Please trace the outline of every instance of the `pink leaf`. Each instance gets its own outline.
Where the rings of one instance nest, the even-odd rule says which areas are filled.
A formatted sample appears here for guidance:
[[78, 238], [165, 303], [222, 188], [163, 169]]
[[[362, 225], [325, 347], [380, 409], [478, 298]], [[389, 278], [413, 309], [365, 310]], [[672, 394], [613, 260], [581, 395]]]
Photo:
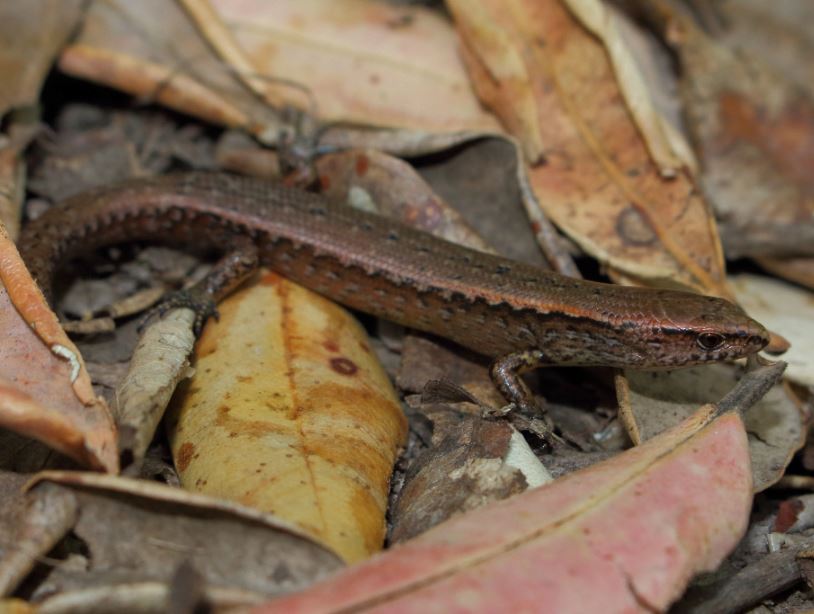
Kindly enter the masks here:
[[305, 592], [269, 602], [256, 611], [274, 613], [359, 611], [414, 612], [492, 612], [496, 611], [607, 612], [663, 609], [680, 596], [694, 573], [715, 568], [736, 544], [746, 527], [751, 503], [751, 478], [746, 435], [740, 418], [735, 412], [714, 418], [714, 406], [705, 406], [681, 424], [623, 454], [547, 485], [454, 519], [363, 564], [348, 569]]

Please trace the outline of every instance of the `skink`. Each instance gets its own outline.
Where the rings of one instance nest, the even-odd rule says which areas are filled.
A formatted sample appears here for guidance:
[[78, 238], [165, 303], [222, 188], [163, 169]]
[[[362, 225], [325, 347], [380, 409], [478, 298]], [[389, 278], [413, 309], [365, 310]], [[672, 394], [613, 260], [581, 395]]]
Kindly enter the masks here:
[[319, 195], [260, 180], [217, 173], [189, 173], [135, 181], [77, 196], [53, 208], [24, 228], [18, 246], [34, 277], [48, 294], [57, 265], [83, 251], [131, 240], [152, 240], [179, 245], [215, 248], [227, 254], [202, 286], [207, 298], [222, 298], [257, 262], [346, 306], [445, 338], [495, 359], [491, 372], [496, 385], [510, 403], [528, 410], [535, 405], [518, 373], [543, 365], [608, 366], [644, 369], [671, 368], [751, 355], [766, 346], [770, 338], [765, 328], [727, 300], [683, 292], [619, 286], [569, 278], [528, 265], [468, 249], [380, 217], [329, 201]]

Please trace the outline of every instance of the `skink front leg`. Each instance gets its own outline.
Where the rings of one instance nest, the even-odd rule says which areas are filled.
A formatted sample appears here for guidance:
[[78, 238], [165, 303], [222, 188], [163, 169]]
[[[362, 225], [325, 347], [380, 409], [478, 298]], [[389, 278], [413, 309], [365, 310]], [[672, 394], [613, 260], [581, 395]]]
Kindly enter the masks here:
[[506, 415], [518, 430], [529, 431], [546, 441], [552, 448], [563, 442], [554, 432], [554, 425], [546, 414], [543, 404], [537, 402], [533, 395], [521, 378], [523, 373], [548, 364], [542, 351], [535, 349], [512, 353], [498, 358], [491, 364], [490, 373], [493, 383], [509, 403], [506, 407], [487, 415]]
[[516, 352], [497, 358], [490, 367], [490, 376], [495, 386], [509, 403], [509, 410], [516, 409], [530, 416], [541, 415], [545, 410], [535, 399], [533, 395], [521, 377], [522, 373], [535, 369], [545, 364], [544, 355], [542, 351], [534, 349]]
[[228, 295], [256, 271], [259, 263], [259, 254], [256, 246], [251, 240], [244, 238], [237, 240], [232, 249], [216, 262], [204, 278], [192, 287], [167, 294], [146, 316], [144, 322], [154, 315], [160, 316], [174, 308], [186, 307], [193, 310], [196, 315], [194, 326], [195, 335], [199, 336], [206, 321], [211, 317], [218, 319], [217, 303]]

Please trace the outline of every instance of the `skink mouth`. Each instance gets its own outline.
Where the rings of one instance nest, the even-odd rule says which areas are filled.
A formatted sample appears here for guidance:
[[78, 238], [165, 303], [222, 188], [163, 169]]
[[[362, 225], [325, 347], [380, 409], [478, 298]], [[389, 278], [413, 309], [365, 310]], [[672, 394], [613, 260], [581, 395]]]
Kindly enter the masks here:
[[757, 322], [755, 321], [752, 329], [746, 343], [747, 347], [750, 349], [750, 353], [755, 353], [762, 350], [768, 346], [772, 340], [772, 334], [767, 329]]
[[768, 337], [758, 334], [754, 334], [747, 337], [745, 340], [728, 350], [729, 358], [743, 358], [757, 353], [764, 349], [769, 343]]
[[750, 353], [755, 353], [762, 350], [769, 344], [770, 340], [769, 336], [757, 335], [753, 335], [748, 338], [747, 343], [747, 347], [750, 351]]

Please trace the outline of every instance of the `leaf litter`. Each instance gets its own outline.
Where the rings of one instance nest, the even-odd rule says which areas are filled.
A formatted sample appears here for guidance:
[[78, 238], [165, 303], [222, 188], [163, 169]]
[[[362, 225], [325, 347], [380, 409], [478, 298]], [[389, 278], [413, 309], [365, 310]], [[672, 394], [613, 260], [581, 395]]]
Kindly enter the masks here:
[[[718, 33], [701, 19], [705, 34], [678, 20], [694, 38], [675, 41], [652, 19], [656, 35], [679, 51], [684, 67], [647, 63], [655, 44], [629, 16], [598, 2], [513, 2], [502, 15], [488, 2], [448, 2], [455, 23], [433, 10], [357, 0], [342, 13], [320, 2], [274, 7], [253, 3], [169, 3], [155, 20], [156, 3], [90, 3], [77, 34], [60, 52], [61, 70], [256, 138], [230, 151], [211, 129], [153, 110], [113, 110], [88, 103], [62, 115], [54, 143], [38, 140], [32, 162], [30, 213], [93, 183], [187, 167], [223, 168], [275, 178], [290, 171], [290, 158], [256, 144], [288, 144], [323, 152], [288, 176], [289, 181], [310, 182], [354, 206], [373, 207], [450, 238], [542, 265], [536, 241], [555, 270], [590, 276], [605, 273], [619, 282], [681, 287], [733, 297], [722, 256], [752, 255], [771, 273], [805, 284], [810, 261], [799, 241], [779, 241], [773, 221], [739, 236], [723, 196], [710, 190], [718, 162], [686, 148], [717, 136], [691, 119], [705, 101], [687, 97], [687, 85], [700, 78], [687, 58], [701, 49], [725, 71], [735, 30]], [[616, 412], [613, 375], [602, 369], [550, 370], [527, 378], [546, 399], [567, 444], [547, 455], [530, 424], [483, 422], [480, 410], [499, 403], [482, 358], [363, 319], [374, 339], [357, 341], [385, 358], [402, 392], [420, 393], [429, 378], [459, 396], [409, 406], [410, 435], [387, 494], [404, 419], [390, 419], [389, 443], [367, 497], [378, 511], [357, 526], [374, 526], [339, 541], [380, 543], [387, 527], [395, 547], [327, 582], [350, 580], [335, 599], [323, 600], [321, 587], [262, 607], [338, 609], [340, 602], [396, 608], [459, 607], [471, 611], [535, 603], [544, 592], [562, 610], [584, 607], [589, 591], [606, 608], [663, 608], [680, 596], [694, 572], [715, 568], [745, 531], [752, 493], [780, 480], [803, 438], [809, 410], [804, 352], [807, 290], [737, 280], [734, 294], [748, 310], [792, 341], [789, 376], [798, 386], [764, 386], [767, 397], [744, 392], [766, 369], [735, 378], [736, 369], [723, 365], [675, 374], [631, 375], [625, 426], [640, 444], [630, 449]], [[6, 423], [87, 465], [114, 470], [121, 451], [135, 479], [77, 473], [47, 474], [24, 495], [20, 481], [37, 468], [72, 464], [25, 437], [4, 432], [2, 464], [11, 470], [11, 507], [32, 499], [30, 517], [1, 516], [3, 534], [24, 526], [28, 536], [0, 574], [49, 612], [108, 607], [164, 611], [168, 604], [243, 607], [306, 585], [343, 565], [338, 557], [293, 525], [235, 503], [255, 477], [243, 469], [227, 472], [221, 486], [201, 489], [204, 473], [190, 480], [191, 463], [208, 461], [216, 473], [237, 459], [255, 463], [244, 436], [227, 437], [206, 454], [156, 427], [173, 388], [203, 364], [186, 346], [171, 361], [159, 351], [166, 333], [148, 328], [147, 359], [133, 359], [141, 411], [128, 410], [115, 393], [137, 338], [134, 306], [150, 304], [160, 287], [186, 284], [191, 269], [170, 278], [125, 263], [139, 247], [109, 250], [91, 273], [120, 275], [114, 286], [96, 279], [59, 301], [60, 315], [73, 315], [78, 345], [71, 346], [29, 283], [18, 286], [0, 316], [20, 332], [33, 359], [19, 363], [19, 351], [7, 358], [33, 378], [59, 385], [99, 411], [57, 414], [32, 431], [30, 417], [53, 411], [53, 394], [30, 401], [10, 387], [5, 401], [25, 421]], [[751, 578], [773, 559], [753, 547], [743, 575], [722, 576], [727, 588], [701, 600], [748, 604], [805, 577], [804, 543], [779, 530], [790, 546], [778, 580], [757, 591]], [[750, 83], [738, 94], [756, 102], [752, 113], [724, 113], [720, 121], [740, 120], [747, 149], [763, 136], [776, 163], [788, 138], [787, 123], [771, 123]], [[557, 480], [538, 490], [539, 461], [520, 471], [509, 458], [518, 436], [527, 457], [535, 450]], [[4, 181], [19, 192], [24, 138], [2, 159]], [[685, 95], [661, 105], [647, 70], [681, 84]], [[54, 357], [14, 312], [35, 309], [39, 334], [68, 350]], [[734, 385], [740, 396], [720, 408], [756, 406], [741, 419], [707, 407]], [[29, 367], [44, 357], [71, 379], [78, 366], [78, 388]], [[558, 532], [558, 513], [582, 533], [580, 547]], [[355, 427], [364, 438], [383, 424], [367, 410]], [[647, 527], [674, 525], [678, 542], [667, 546]], [[783, 63], [771, 57], [761, 74], [780, 83]], [[683, 138], [675, 107], [683, 101], [692, 140]], [[179, 483], [217, 496], [203, 498], [151, 480]], [[265, 492], [273, 510], [297, 489]], [[728, 23], [752, 10], [746, 2], [731, 2]], [[565, 570], [570, 578], [551, 593], [545, 579]], [[771, 489], [757, 496], [758, 507], [778, 508]], [[49, 67], [54, 50], [42, 47], [33, 66]], [[112, 403], [119, 429], [113, 430], [100, 393]], [[805, 109], [797, 72], [788, 88]], [[2, 274], [18, 279], [11, 249]], [[92, 393], [82, 355], [87, 353], [97, 389]], [[400, 570], [401, 585], [390, 585], [389, 565]], [[325, 493], [322, 504], [338, 506], [343, 496]], [[541, 566], [556, 550], [573, 557]], [[762, 524], [753, 522], [748, 539], [760, 541]], [[474, 91], [493, 109], [503, 125], [478, 104]], [[381, 54], [367, 50], [371, 36], [382, 42]], [[627, 540], [613, 541], [611, 528], [630, 532]], [[30, 580], [44, 564], [52, 569], [45, 579]], [[400, 417], [395, 396], [385, 414]], [[767, 252], [766, 231], [781, 249]], [[729, 173], [747, 173], [728, 157]], [[27, 128], [16, 116], [7, 131]], [[240, 355], [220, 365], [245, 366]], [[681, 427], [668, 424], [696, 411]], [[785, 182], [797, 168], [786, 160]], [[585, 543], [596, 556], [578, 556]], [[805, 236], [805, 223], [788, 237]]]

